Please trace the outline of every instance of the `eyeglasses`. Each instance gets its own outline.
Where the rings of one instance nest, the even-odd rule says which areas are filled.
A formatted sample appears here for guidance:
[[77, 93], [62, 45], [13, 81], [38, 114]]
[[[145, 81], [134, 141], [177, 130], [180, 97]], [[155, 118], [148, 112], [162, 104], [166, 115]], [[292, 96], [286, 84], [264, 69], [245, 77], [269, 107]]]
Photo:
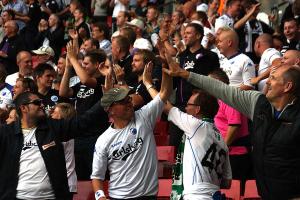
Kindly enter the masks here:
[[125, 105], [132, 102], [132, 97], [130, 96], [128, 96], [123, 99], [119, 101], [114, 102], [113, 105], [115, 104], [124, 105]]
[[41, 106], [43, 102], [43, 100], [41, 99], [36, 99], [34, 100], [33, 100], [23, 104], [24, 105], [26, 105], [33, 104], [37, 106]]

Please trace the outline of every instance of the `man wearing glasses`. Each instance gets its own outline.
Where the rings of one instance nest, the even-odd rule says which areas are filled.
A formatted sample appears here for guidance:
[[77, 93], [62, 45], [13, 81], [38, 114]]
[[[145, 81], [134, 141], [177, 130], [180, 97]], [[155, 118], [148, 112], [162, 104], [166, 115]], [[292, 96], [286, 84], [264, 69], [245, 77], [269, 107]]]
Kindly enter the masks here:
[[100, 115], [105, 115], [104, 111], [98, 103], [83, 115], [67, 120], [52, 120], [47, 118], [44, 110], [42, 101], [36, 94], [29, 92], [25, 92], [17, 96], [14, 102], [20, 119], [9, 125], [0, 127], [0, 156], [2, 160], [0, 163], [0, 199], [45, 199], [68, 200], [72, 198], [69, 192], [64, 152], [62, 142], [70, 140], [90, 127], [93, 123], [97, 123], [97, 120]]
[[180, 199], [181, 196], [185, 200], [216, 199], [220, 199], [220, 187], [225, 188], [230, 188], [232, 174], [229, 159], [228, 147], [214, 124], [214, 116], [217, 114], [219, 106], [216, 98], [203, 91], [194, 91], [187, 103], [185, 108], [186, 113], [183, 112], [169, 103], [165, 106], [164, 111], [168, 115], [168, 119], [182, 130], [184, 131], [184, 145], [183, 160], [182, 164], [183, 172], [179, 170], [174, 170], [174, 185], [182, 187], [182, 190], [172, 190], [171, 199]]

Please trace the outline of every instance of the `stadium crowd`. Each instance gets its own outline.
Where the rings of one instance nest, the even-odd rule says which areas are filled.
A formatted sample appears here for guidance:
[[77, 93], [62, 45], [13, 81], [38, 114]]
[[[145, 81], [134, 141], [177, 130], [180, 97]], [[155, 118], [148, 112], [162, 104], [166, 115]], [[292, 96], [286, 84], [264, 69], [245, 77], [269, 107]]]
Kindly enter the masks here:
[[[298, 145], [300, 141], [300, 129], [298, 121], [300, 114], [300, 0], [290, 0], [280, 20], [274, 15], [269, 16], [269, 24], [258, 19], [261, 3], [255, 0], [179, 0], [175, 1], [149, 0], [1, 0], [0, 35], [0, 158], [0, 200], [71, 200], [76, 193], [78, 180], [91, 180], [96, 200], [113, 199], [156, 200], [158, 191], [158, 163], [155, 138], [153, 133], [157, 121], [167, 121], [169, 135], [167, 143], [176, 149], [176, 162], [173, 167], [171, 200], [188, 200], [225, 199], [220, 188], [229, 188], [233, 179], [240, 180], [242, 194], [246, 180], [255, 179], [259, 195], [266, 200], [300, 199], [300, 153]], [[108, 193], [104, 193], [104, 183], [107, 179], [109, 183]]]

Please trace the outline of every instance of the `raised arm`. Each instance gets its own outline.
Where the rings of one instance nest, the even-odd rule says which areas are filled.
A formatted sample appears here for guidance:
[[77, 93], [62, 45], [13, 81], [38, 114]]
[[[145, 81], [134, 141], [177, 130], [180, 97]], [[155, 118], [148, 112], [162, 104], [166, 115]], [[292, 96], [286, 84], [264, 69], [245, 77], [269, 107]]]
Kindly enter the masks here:
[[66, 65], [65, 69], [61, 82], [59, 90], [59, 96], [69, 98], [67, 97], [71, 97], [73, 95], [73, 91], [72, 88], [69, 87], [69, 84], [72, 72], [71, 73], [72, 67], [73, 66], [71, 66], [68, 58], [66, 58]]
[[[152, 98], [154, 98], [158, 93], [158, 92], [155, 88], [152, 82], [152, 74], [153, 64], [154, 63], [150, 62], [146, 64], [143, 75], [143, 82], [148, 91]], [[172, 79], [168, 74], [164, 73], [163, 72], [162, 77], [161, 88], [159, 94], [161, 99], [166, 103], [171, 93], [172, 89]]]
[[84, 69], [80, 64], [77, 59], [77, 52], [75, 42], [76, 41], [72, 41], [67, 44], [67, 49], [68, 57], [72, 65], [82, 84], [86, 85], [88, 87], [94, 88], [97, 86], [97, 82], [96, 78], [89, 76]]
[[167, 73], [172, 76], [184, 78], [189, 82], [195, 86], [206, 91], [217, 98], [222, 100], [227, 104], [235, 108], [247, 116], [252, 119], [256, 103], [259, 97], [262, 93], [255, 91], [242, 91], [238, 88], [229, 86], [219, 81], [209, 77], [189, 72], [181, 68], [178, 63], [173, 62], [169, 65], [169, 69], [162, 69]]

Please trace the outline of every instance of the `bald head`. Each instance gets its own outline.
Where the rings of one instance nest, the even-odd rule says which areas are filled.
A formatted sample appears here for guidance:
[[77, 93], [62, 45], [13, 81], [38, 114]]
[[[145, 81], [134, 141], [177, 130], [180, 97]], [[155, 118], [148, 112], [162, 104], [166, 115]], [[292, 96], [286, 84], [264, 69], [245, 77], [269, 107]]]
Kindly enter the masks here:
[[238, 36], [236, 32], [230, 28], [226, 27], [221, 27], [223, 28], [219, 28], [217, 32], [217, 47], [222, 54], [226, 57], [230, 57], [231, 56], [238, 51], [239, 40]]
[[239, 42], [239, 38], [237, 33], [232, 29], [228, 27], [221, 27], [223, 28], [219, 28], [218, 32], [221, 37], [222, 35], [222, 37], [232, 41], [232, 46], [236, 48], [238, 48]]
[[19, 73], [24, 76], [30, 76], [32, 72], [32, 58], [30, 52], [26, 51], [22, 51], [18, 53], [16, 58], [18, 67], [19, 67]]
[[266, 49], [273, 47], [273, 39], [271, 35], [269, 34], [263, 34], [261, 35], [257, 38], [255, 42], [254, 49], [255, 53], [260, 57]]
[[290, 94], [294, 95], [295, 97], [299, 97], [300, 95], [300, 68], [295, 66], [286, 65], [285, 67], [281, 67], [281, 68], [283, 71], [283, 78], [285, 82], [291, 82], [292, 84], [290, 92]]
[[8, 38], [12, 37], [16, 35], [18, 31], [18, 24], [17, 26], [16, 21], [12, 20], [10, 20], [6, 22], [4, 26], [4, 30], [5, 34]]
[[260, 42], [270, 46], [272, 46], [273, 40], [272, 41], [272, 36], [270, 34], [266, 34], [266, 33], [261, 35], [255, 40], [258, 42]]
[[18, 32], [18, 26], [15, 20], [10, 20], [6, 22], [5, 25], [7, 25], [13, 28], [15, 32]]
[[282, 61], [283, 64], [292, 65], [300, 65], [300, 51], [296, 50], [288, 50], [288, 52], [287, 50], [283, 56]]

